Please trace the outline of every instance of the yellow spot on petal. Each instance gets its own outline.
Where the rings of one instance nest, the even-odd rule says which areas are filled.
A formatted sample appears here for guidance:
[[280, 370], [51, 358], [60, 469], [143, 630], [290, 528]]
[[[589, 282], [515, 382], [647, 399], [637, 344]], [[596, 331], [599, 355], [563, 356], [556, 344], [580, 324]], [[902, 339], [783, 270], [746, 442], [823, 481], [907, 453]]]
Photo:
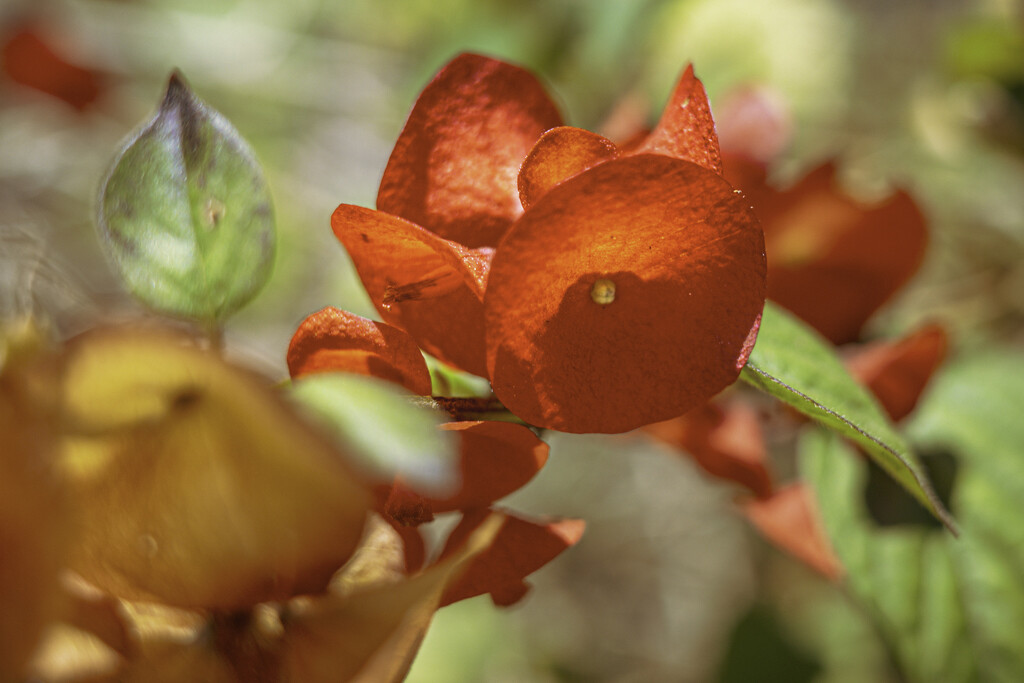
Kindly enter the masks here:
[[591, 297], [594, 302], [603, 306], [607, 305], [613, 302], [615, 298], [616, 288], [615, 283], [610, 280], [601, 278], [597, 280], [594, 284], [591, 290]]

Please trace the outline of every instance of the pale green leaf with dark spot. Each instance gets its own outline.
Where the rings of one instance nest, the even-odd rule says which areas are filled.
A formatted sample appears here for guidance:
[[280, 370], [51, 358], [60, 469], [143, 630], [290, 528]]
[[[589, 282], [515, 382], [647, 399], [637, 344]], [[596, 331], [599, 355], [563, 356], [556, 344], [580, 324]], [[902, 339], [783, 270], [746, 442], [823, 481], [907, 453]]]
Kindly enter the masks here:
[[934, 493], [930, 484], [903, 438], [870, 393], [850, 376], [830, 345], [812, 329], [776, 305], [768, 302], [765, 307], [757, 342], [741, 375], [742, 379], [855, 442], [952, 531], [956, 530], [955, 522]]
[[177, 73], [172, 74], [165, 96], [153, 118], [128, 140], [116, 158], [100, 189], [98, 223], [104, 246], [129, 290], [146, 304], [162, 312], [216, 326], [250, 300], [268, 279], [274, 260], [276, 235], [270, 195], [261, 169], [250, 147], [228, 120], [196, 96]]

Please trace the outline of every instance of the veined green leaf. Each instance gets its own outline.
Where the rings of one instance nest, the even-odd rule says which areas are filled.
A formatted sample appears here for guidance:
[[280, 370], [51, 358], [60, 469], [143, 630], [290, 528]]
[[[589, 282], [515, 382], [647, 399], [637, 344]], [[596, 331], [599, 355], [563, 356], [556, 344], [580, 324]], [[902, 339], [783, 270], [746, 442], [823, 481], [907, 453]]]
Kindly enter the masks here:
[[865, 463], [836, 435], [814, 428], [803, 434], [798, 447], [800, 474], [815, 490], [824, 527], [847, 573], [847, 580], [855, 598], [867, 606], [867, 611], [886, 641], [892, 644], [896, 662], [907, 680], [916, 683], [933, 681], [962, 682], [977, 680], [977, 653], [972, 642], [974, 623], [969, 625], [964, 613], [964, 598], [953, 559], [962, 541], [930, 530], [911, 526], [879, 528], [870, 521], [862, 498], [867, 473]]
[[215, 326], [250, 300], [268, 279], [274, 258], [276, 237], [270, 195], [261, 169], [248, 144], [222, 115], [197, 97], [176, 71], [170, 78], [165, 96], [153, 118], [125, 143], [101, 186], [97, 224], [105, 247], [126, 285], [139, 299], [157, 310]]
[[868, 391], [851, 377], [827, 342], [810, 328], [770, 301], [765, 307], [756, 344], [741, 377], [750, 384], [783, 401], [797, 410], [854, 441], [952, 531], [956, 533], [955, 522], [935, 494], [927, 478], [903, 438]]

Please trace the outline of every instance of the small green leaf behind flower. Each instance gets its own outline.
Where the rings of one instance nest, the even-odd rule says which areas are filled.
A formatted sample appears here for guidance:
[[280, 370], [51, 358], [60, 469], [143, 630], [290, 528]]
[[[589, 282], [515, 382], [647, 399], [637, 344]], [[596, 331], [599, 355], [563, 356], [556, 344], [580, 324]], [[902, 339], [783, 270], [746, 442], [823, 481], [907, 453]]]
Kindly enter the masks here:
[[156, 310], [216, 327], [256, 295], [270, 275], [274, 259], [276, 236], [270, 195], [261, 169], [250, 147], [226, 118], [198, 98], [177, 71], [171, 75], [164, 98], [153, 118], [125, 143], [100, 188], [98, 223], [102, 241], [124, 282], [136, 297]]

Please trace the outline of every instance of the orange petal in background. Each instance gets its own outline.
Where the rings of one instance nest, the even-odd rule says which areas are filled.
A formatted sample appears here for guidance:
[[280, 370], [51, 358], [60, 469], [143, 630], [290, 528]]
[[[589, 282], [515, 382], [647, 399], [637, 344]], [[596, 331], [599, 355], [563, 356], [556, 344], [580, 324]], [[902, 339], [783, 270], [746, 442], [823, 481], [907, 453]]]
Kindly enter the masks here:
[[866, 320], [915, 274], [923, 259], [928, 239], [925, 218], [907, 192], [899, 191], [882, 203], [869, 205], [857, 201], [842, 192], [835, 182], [835, 166], [826, 164], [814, 170], [792, 188], [783, 192], [747, 193], [764, 228], [768, 257], [768, 295], [837, 344], [856, 341]]
[[944, 329], [937, 325], [928, 325], [897, 341], [870, 344], [858, 349], [845, 362], [852, 375], [871, 389], [893, 420], [900, 420], [912, 411], [931, 377], [945, 358], [948, 346], [948, 338]]
[[743, 508], [745, 514], [763, 536], [830, 580], [837, 580], [843, 576], [844, 571], [821, 526], [813, 495], [805, 483], [796, 483], [776, 491], [770, 498], [750, 500]]
[[513, 226], [494, 256], [485, 297], [488, 362], [493, 389], [505, 406], [529, 424], [572, 432], [620, 432], [674, 417], [706, 401], [735, 380], [750, 351], [763, 305], [765, 264], [762, 235], [755, 216], [722, 177], [691, 163], [663, 156], [639, 155], [605, 162], [554, 187]]
[[710, 402], [678, 418], [647, 426], [646, 431], [657, 438], [690, 454], [703, 469], [714, 476], [732, 481], [746, 487], [759, 498], [766, 498], [771, 495], [773, 486], [768, 467], [768, 457], [759, 420], [754, 409], [741, 402], [732, 402], [724, 409]]
[[676, 86], [656, 126], [646, 139], [635, 149], [635, 153], [650, 153], [664, 155], [692, 162], [717, 173], [722, 173], [722, 163], [719, 143], [706, 92], [700, 80], [696, 78], [692, 64], [687, 66]]
[[528, 208], [552, 187], [568, 178], [597, 164], [617, 157], [619, 153], [613, 142], [595, 133], [567, 125], [548, 130], [537, 142], [524, 161], [518, 175], [519, 195], [524, 208]]
[[524, 158], [544, 131], [562, 124], [557, 108], [533, 75], [518, 67], [480, 55], [462, 54], [446, 65], [422, 91], [397, 141], [382, 178], [376, 208], [419, 224], [445, 238], [470, 247], [495, 246], [511, 222], [522, 212], [515, 177]]
[[3, 66], [3, 70], [11, 80], [61, 100], [79, 111], [83, 111], [99, 97], [102, 91], [101, 79], [97, 72], [79, 66], [62, 57], [46, 39], [39, 27], [32, 25], [26, 25], [15, 31], [0, 49], [0, 62]]
[[447, 499], [430, 501], [435, 512], [483, 508], [521, 488], [535, 476], [548, 460], [549, 447], [528, 428], [514, 423], [490, 421], [470, 421], [443, 424], [441, 428], [459, 433], [461, 437], [460, 467], [462, 482], [459, 492]]
[[[505, 520], [489, 548], [471, 560], [466, 570], [446, 588], [441, 602], [443, 606], [465, 599], [489, 593], [496, 606], [507, 606], [513, 604], [522, 598], [529, 588], [523, 579], [555, 558], [566, 549], [576, 544], [582, 536], [585, 524], [582, 520], [568, 519], [552, 522], [531, 521], [503, 512]], [[441, 557], [447, 557], [492, 513], [482, 510], [467, 514], [450, 535]]]
[[469, 372], [486, 375], [482, 297], [491, 254], [488, 249], [472, 250], [443, 239], [415, 224], [389, 214], [351, 205], [340, 205], [332, 215], [332, 229], [350, 255], [366, 290], [385, 321], [406, 331], [420, 347], [444, 361]]
[[305, 318], [299, 326], [290, 343], [287, 354], [287, 364], [292, 378], [316, 372], [339, 371], [375, 376], [401, 385], [418, 395], [430, 395], [431, 383], [428, 368], [416, 344], [406, 333], [385, 323], [376, 322], [333, 307], [327, 307]]

